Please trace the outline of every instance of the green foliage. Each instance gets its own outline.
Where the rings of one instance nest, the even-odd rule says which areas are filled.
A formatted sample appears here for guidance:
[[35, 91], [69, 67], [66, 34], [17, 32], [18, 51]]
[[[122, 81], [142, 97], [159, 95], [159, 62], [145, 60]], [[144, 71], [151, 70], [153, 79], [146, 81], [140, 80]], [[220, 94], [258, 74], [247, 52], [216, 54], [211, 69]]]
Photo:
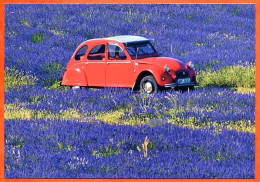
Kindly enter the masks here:
[[51, 62], [53, 63], [49, 63], [44, 66], [45, 69], [47, 74], [56, 73], [61, 71], [61, 64], [56, 62]]
[[60, 149], [60, 151], [63, 147], [62, 143], [58, 143], [58, 149]]
[[198, 41], [194, 42], [194, 45], [197, 46], [203, 46], [204, 44], [200, 42], [196, 42]]
[[244, 88], [255, 88], [255, 65], [242, 66], [240, 65], [237, 65], [233, 66], [227, 66], [215, 71], [208, 70], [199, 72], [197, 75], [197, 80], [199, 83], [201, 88], [202, 87], [207, 87], [211, 86], [218, 87], [239, 88], [243, 87]]
[[[24, 106], [29, 103], [17, 103], [13, 104], [5, 104], [5, 113], [4, 118], [7, 119], [34, 119], [38, 118], [38, 119], [42, 118], [47, 119], [58, 119], [58, 118], [62, 120], [75, 119], [79, 119], [84, 116], [84, 113], [80, 113], [75, 109], [70, 108], [70, 109], [65, 110], [61, 111], [58, 113], [51, 113], [50, 111], [46, 110], [34, 110], [28, 109], [24, 107]], [[31, 103], [39, 103], [38, 99], [33, 97]]]
[[71, 150], [73, 147], [72, 146], [68, 144], [69, 145], [63, 145], [63, 144], [58, 142], [57, 145], [57, 147], [59, 150], [66, 149], [69, 151], [71, 151]]
[[117, 154], [121, 153], [121, 150], [116, 147], [110, 146], [103, 148], [101, 145], [100, 148], [98, 150], [94, 150], [92, 153], [93, 156], [101, 157], [99, 156], [105, 157], [113, 155], [117, 155]]
[[45, 37], [42, 33], [39, 32], [34, 34], [33, 35], [31, 39], [32, 42], [37, 43], [38, 43], [43, 41]]
[[233, 9], [232, 13], [234, 14], [238, 14], [239, 13], [239, 9]]
[[201, 146], [198, 146], [194, 145], [188, 148], [194, 153], [192, 154], [198, 154], [200, 158], [204, 160], [205, 161], [211, 160], [215, 160], [219, 162], [224, 161], [230, 158], [231, 157], [228, 151], [225, 153], [223, 153], [219, 151], [214, 152], [210, 153], [207, 151], [206, 150], [206, 149]]
[[146, 23], [147, 21], [147, 17], [145, 17], [141, 18], [142, 19], [138, 22], [142, 23]]
[[13, 136], [8, 137], [11, 138], [7, 141], [5, 142], [8, 144], [18, 148], [23, 148], [24, 144], [24, 140], [20, 137], [17, 135]]
[[23, 20], [20, 20], [20, 23], [27, 26], [28, 27], [30, 27], [29, 20], [25, 19], [21, 19]]
[[147, 146], [149, 149], [154, 150], [156, 147], [156, 142], [154, 141], [150, 141]]
[[53, 76], [49, 76], [47, 77], [52, 79], [47, 79], [42, 81], [42, 85], [43, 85], [48, 88], [57, 90], [58, 89], [62, 89], [66, 88], [65, 89], [67, 88], [65, 87], [60, 86], [60, 81], [61, 81], [58, 77], [57, 79], [57, 75], [62, 74], [63, 68], [61, 64], [56, 62], [49, 62], [51, 63], [47, 63], [43, 68], [46, 74], [48, 75], [52, 75]]
[[5, 70], [4, 75], [5, 87], [5, 91], [8, 91], [9, 88], [15, 88], [15, 87], [19, 88], [23, 85], [34, 85], [37, 79], [35, 76], [29, 75], [23, 72], [20, 72], [14, 69], [15, 68], [10, 68], [6, 67]]
[[60, 86], [60, 81], [62, 80], [58, 80], [56, 79], [52, 81], [52, 83], [48, 88], [57, 90], [58, 89], [62, 89], [66, 88], [67, 90], [67, 87], [64, 87]]

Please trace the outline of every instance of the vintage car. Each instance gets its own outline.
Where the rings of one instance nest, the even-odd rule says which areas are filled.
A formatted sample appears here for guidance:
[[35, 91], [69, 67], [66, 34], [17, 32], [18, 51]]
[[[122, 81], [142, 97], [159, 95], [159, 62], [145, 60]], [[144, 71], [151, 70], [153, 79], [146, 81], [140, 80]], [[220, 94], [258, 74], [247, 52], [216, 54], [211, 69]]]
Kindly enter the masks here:
[[164, 88], [186, 89], [192, 89], [198, 84], [196, 81], [196, 74], [191, 62], [185, 64], [179, 60], [167, 57], [162, 57], [155, 49], [150, 40], [139, 36], [121, 35], [112, 37], [88, 40], [82, 43], [76, 50], [69, 62], [66, 69], [60, 85], [76, 87], [128, 87], [134, 90], [143, 90], [148, 93], [152, 93]]

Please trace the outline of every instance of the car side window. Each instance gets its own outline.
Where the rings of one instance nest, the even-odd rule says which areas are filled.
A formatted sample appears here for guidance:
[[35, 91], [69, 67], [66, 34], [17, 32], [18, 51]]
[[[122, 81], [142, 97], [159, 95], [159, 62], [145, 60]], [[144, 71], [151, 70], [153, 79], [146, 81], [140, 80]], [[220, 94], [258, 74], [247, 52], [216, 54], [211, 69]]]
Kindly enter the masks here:
[[89, 46], [85, 45], [79, 49], [75, 56], [75, 60], [78, 60], [76, 61], [80, 60], [80, 57], [85, 55], [86, 51], [87, 51], [88, 47]]
[[108, 47], [108, 59], [113, 60], [125, 60], [126, 58], [126, 56], [122, 48], [117, 45], [111, 44], [109, 44]]
[[87, 59], [90, 60], [103, 60], [101, 59], [105, 58], [105, 44], [101, 44], [101, 45], [96, 46], [93, 48], [91, 50], [88, 55]]

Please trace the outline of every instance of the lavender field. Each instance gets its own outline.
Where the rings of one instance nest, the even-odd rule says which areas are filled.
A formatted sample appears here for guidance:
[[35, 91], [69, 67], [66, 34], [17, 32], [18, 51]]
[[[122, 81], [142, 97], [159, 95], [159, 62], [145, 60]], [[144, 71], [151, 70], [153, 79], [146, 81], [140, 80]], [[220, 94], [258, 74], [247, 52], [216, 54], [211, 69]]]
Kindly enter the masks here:
[[[255, 5], [251, 4], [230, 5], [197, 4], [98, 4], [5, 4], [5, 151], [5, 178], [255, 178]], [[167, 90], [148, 95], [141, 92], [134, 92], [130, 89], [116, 88], [84, 88], [75, 90], [65, 87], [61, 87], [59, 83], [68, 62], [74, 51], [80, 43], [88, 39], [107, 37], [117, 35], [138, 35], [154, 40], [156, 49], [163, 52], [164, 56], [173, 57], [185, 62], [192, 61], [198, 74], [197, 79], [201, 85], [193, 91], [183, 92]]]

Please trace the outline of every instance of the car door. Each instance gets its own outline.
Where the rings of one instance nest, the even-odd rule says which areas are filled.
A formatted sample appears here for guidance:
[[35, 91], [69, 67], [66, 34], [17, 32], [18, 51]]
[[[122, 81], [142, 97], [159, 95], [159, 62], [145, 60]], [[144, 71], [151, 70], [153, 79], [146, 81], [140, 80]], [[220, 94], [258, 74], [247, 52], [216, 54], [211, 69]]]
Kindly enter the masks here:
[[109, 43], [107, 47], [108, 56], [106, 64], [106, 85], [111, 87], [115, 86], [126, 87], [132, 87], [134, 83], [133, 78], [134, 69], [133, 62], [128, 58], [127, 57], [124, 51], [121, 46], [117, 44]]
[[86, 67], [86, 73], [89, 87], [90, 86], [105, 86], [105, 75], [106, 61], [105, 55], [106, 45], [104, 44], [100, 44], [93, 46], [93, 47], [89, 52], [87, 56], [85, 69]]

